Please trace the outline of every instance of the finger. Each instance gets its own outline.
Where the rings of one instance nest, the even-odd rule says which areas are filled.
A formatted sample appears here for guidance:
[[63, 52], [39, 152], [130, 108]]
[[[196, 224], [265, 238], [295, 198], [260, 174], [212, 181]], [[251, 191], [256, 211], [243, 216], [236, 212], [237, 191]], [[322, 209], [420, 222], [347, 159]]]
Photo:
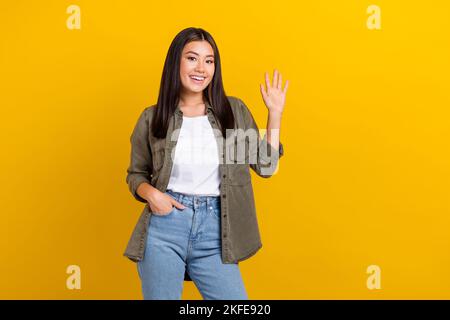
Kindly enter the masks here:
[[273, 76], [272, 87], [275, 88], [277, 87], [278, 83], [278, 71], [279, 70], [275, 69], [273, 71]]
[[266, 98], [266, 93], [264, 89], [264, 85], [262, 84], [260, 84], [260, 89], [262, 96], [265, 101]]
[[176, 208], [181, 209], [185, 209], [186, 207], [182, 204], [175, 200], [172, 201], [172, 202]]
[[282, 75], [280, 72], [277, 86], [278, 89], [281, 89], [282, 85]]
[[270, 82], [269, 77], [267, 72], [265, 72], [265, 75], [266, 87], [268, 91], [270, 87]]
[[286, 80], [285, 87], [283, 91], [284, 94], [286, 94], [288, 88], [289, 82], [289, 80]]

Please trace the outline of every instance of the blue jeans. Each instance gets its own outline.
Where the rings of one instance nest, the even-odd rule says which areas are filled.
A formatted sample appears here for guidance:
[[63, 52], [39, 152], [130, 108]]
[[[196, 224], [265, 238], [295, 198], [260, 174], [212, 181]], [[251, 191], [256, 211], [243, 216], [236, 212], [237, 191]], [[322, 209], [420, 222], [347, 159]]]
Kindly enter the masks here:
[[209, 300], [244, 300], [248, 299], [239, 268], [238, 263], [224, 264], [221, 259], [221, 209], [219, 196], [208, 196], [190, 195], [167, 190], [167, 194], [184, 205], [186, 209], [179, 209], [174, 206], [168, 215], [159, 215], [153, 214], [150, 220], [146, 245], [143, 260], [137, 262], [138, 271], [141, 282], [144, 299], [157, 300], [181, 300], [184, 281], [184, 274], [186, 270], [204, 299]]

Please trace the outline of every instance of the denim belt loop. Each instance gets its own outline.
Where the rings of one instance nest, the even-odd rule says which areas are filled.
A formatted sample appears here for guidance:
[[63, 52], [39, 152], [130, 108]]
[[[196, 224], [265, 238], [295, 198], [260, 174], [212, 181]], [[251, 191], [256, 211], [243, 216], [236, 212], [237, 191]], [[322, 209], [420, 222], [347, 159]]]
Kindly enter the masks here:
[[198, 197], [194, 195], [193, 197], [194, 201], [194, 207], [197, 208], [199, 203], [199, 198]]

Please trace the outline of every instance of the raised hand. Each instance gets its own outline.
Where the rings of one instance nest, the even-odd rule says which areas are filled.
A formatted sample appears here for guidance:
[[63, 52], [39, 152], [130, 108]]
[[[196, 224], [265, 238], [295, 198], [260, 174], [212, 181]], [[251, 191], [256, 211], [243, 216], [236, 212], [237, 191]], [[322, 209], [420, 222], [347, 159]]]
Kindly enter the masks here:
[[282, 76], [276, 68], [274, 71], [272, 86], [268, 74], [269, 73], [265, 72], [265, 80], [267, 89], [265, 91], [264, 85], [260, 84], [260, 88], [263, 100], [265, 104], [269, 110], [269, 113], [277, 113], [282, 114], [284, 108], [286, 97], [286, 93], [288, 88], [289, 80], [286, 80], [284, 89], [282, 89]]

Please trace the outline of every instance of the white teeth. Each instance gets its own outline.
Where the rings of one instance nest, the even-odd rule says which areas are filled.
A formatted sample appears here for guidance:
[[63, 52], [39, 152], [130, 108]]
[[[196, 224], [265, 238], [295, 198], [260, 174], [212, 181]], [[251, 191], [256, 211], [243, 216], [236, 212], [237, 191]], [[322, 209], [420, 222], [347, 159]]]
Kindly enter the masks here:
[[192, 78], [197, 80], [201, 80], [199, 81], [206, 79], [203, 77], [189, 76]]

